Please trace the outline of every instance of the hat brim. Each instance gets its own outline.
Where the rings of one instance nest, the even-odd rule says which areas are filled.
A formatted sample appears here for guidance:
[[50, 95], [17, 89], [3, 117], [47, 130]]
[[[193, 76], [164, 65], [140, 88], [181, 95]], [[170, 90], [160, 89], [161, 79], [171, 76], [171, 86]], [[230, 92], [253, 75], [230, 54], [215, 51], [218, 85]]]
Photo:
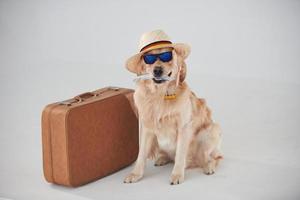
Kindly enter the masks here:
[[142, 55], [150, 51], [155, 49], [168, 48], [174, 48], [175, 50], [178, 49], [181, 51], [185, 52], [185, 53], [184, 57], [186, 58], [190, 53], [190, 46], [186, 44], [182, 43], [174, 43], [176, 44], [171, 43], [169, 44], [161, 44], [150, 47], [130, 57], [126, 62], [126, 68], [131, 72], [135, 73], [139, 73], [139, 69], [141, 60]]

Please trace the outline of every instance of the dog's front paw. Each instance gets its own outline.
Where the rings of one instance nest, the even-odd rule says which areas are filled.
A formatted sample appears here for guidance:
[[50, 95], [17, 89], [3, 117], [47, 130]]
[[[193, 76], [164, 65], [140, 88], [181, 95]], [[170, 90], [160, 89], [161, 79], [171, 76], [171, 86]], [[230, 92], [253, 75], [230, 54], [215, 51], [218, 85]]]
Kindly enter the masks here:
[[170, 178], [170, 184], [172, 185], [176, 185], [182, 183], [184, 180], [184, 175], [180, 174], [172, 174]]
[[134, 183], [138, 181], [142, 178], [143, 175], [131, 173], [124, 179], [124, 183]]

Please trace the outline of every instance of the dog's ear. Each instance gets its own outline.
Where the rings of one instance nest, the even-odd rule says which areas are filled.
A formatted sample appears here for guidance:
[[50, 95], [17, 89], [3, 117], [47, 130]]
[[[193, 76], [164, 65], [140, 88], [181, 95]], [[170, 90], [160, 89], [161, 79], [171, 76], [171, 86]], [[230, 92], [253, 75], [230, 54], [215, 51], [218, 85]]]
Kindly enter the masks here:
[[182, 82], [184, 81], [186, 77], [186, 73], [187, 69], [186, 64], [184, 60], [189, 56], [191, 49], [190, 51], [190, 46], [186, 44], [176, 44], [174, 47], [174, 51], [175, 51], [177, 56], [177, 60], [178, 64], [181, 68], [179, 76], [179, 81]]
[[126, 67], [129, 71], [134, 73], [138, 75], [142, 74], [143, 70], [144, 72], [144, 67], [140, 56], [134, 55], [136, 56], [133, 56], [127, 60], [125, 65]]
[[190, 46], [186, 44], [176, 44], [174, 47], [174, 49], [176, 53], [179, 57], [181, 57], [182, 60], [185, 60], [189, 55], [191, 51]]
[[184, 61], [182, 61], [182, 63], [179, 77], [179, 81], [182, 82], [185, 80], [187, 68], [186, 69], [186, 65]]

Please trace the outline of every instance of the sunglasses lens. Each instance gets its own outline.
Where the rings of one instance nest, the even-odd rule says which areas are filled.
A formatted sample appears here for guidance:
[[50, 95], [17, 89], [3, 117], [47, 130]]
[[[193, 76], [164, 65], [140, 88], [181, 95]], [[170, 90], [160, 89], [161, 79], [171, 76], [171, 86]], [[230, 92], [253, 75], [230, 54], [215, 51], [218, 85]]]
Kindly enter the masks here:
[[158, 59], [157, 58], [155, 55], [147, 54], [149, 55], [144, 55], [144, 57], [143, 57], [146, 64], [151, 64], [156, 63], [154, 62]]
[[172, 60], [172, 52], [165, 52], [161, 54], [160, 53], [159, 57], [162, 62], [170, 62], [168, 61]]

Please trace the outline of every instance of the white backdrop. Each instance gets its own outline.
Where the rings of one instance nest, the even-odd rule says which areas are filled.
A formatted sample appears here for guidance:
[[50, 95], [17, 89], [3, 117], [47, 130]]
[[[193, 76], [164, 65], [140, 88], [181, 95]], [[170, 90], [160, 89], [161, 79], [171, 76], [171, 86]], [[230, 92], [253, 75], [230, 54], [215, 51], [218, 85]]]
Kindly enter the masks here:
[[[300, 184], [300, 163], [298, 157], [300, 148], [297, 142], [300, 138], [299, 134], [300, 104], [300, 38], [300, 1], [293, 0], [271, 1], [262, 0], [252, 1], [197, 1], [137, 1], [75, 1], [66, 0], [60, 1], [34, 1], [0, 0], [0, 80], [1, 98], [0, 111], [0, 197], [15, 199], [89, 199], [126, 198], [152, 199], [156, 197], [199, 199], [203, 197], [214, 199], [297, 199], [300, 195], [298, 188]], [[52, 102], [66, 99], [81, 93], [109, 85], [134, 88], [133, 76], [124, 67], [124, 63], [127, 58], [136, 52], [139, 38], [142, 33], [158, 28], [166, 31], [175, 42], [184, 42], [191, 45], [193, 51], [187, 61], [188, 67], [187, 81], [192, 89], [200, 96], [206, 98], [213, 111], [214, 117], [223, 127], [225, 159], [218, 172], [213, 176], [207, 177], [198, 171], [187, 172], [187, 181], [183, 184], [172, 188], [167, 183], [172, 168], [171, 164], [161, 168], [154, 168], [149, 164], [145, 179], [134, 185], [123, 185], [121, 181], [130, 168], [78, 189], [68, 189], [47, 184], [42, 176], [40, 121], [41, 111], [45, 105]]]

